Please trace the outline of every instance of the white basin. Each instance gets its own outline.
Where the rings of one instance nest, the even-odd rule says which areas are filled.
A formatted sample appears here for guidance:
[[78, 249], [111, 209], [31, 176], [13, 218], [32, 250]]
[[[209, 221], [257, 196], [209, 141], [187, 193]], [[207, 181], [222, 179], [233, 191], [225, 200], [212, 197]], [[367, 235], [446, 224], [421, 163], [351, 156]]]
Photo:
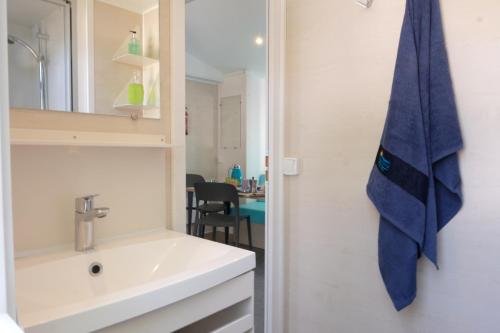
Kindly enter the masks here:
[[[94, 251], [86, 253], [67, 251], [41, 256], [16, 259], [16, 284], [17, 302], [20, 322], [27, 332], [74, 332], [90, 332], [112, 325], [163, 307], [201, 292], [252, 270], [256, 266], [254, 253], [237, 248], [170, 231], [162, 231], [147, 236], [133, 237], [100, 245]], [[89, 272], [89, 266], [93, 263], [102, 264], [102, 272], [94, 277]]]

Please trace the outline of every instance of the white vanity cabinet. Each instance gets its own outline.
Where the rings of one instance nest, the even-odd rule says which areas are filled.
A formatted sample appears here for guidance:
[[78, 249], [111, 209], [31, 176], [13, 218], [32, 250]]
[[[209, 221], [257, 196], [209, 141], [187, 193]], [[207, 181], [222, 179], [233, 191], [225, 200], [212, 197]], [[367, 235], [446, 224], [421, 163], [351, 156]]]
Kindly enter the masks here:
[[[103, 242], [92, 251], [84, 253], [66, 250], [44, 255], [16, 259], [16, 278], [19, 319], [27, 333], [85, 333], [90, 332], [113, 333], [160, 333], [177, 331], [184, 332], [246, 332], [253, 329], [253, 296], [255, 253], [245, 250], [171, 231], [157, 231], [145, 235], [126, 237], [119, 240]], [[91, 267], [100, 267], [96, 271]]]

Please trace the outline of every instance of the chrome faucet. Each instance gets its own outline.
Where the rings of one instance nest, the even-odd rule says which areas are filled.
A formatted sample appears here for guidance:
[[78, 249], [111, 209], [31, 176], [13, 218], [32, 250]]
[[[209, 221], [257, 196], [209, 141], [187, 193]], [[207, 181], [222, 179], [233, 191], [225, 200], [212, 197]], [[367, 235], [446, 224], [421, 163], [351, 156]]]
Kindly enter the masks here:
[[78, 198], [75, 201], [75, 251], [86, 251], [94, 249], [94, 226], [95, 218], [102, 218], [106, 217], [110, 209], [105, 207], [101, 208], [94, 208], [94, 199], [99, 194], [91, 195]]

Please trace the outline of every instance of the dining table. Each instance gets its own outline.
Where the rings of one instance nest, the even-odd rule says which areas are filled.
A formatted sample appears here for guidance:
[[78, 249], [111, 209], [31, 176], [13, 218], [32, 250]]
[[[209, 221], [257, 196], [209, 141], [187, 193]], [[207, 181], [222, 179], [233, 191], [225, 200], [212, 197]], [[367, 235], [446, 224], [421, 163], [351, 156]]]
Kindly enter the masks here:
[[[250, 199], [250, 202], [245, 202], [240, 205], [240, 215], [249, 215], [252, 224], [265, 224], [265, 198], [266, 196], [265, 192], [258, 192], [253, 193], [238, 191], [238, 195], [240, 199]], [[192, 212], [194, 208], [194, 195], [195, 191], [194, 187], [190, 187], [186, 187], [186, 191], [188, 195], [188, 225], [187, 227], [188, 233], [191, 233]], [[229, 203], [226, 203], [226, 214], [231, 214], [231, 207]]]

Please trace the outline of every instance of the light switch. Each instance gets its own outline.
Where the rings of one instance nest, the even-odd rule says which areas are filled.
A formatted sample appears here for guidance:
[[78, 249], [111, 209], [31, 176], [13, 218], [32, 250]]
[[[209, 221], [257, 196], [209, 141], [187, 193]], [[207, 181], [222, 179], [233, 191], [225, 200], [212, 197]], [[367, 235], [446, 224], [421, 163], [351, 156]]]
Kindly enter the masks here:
[[299, 159], [297, 158], [285, 157], [283, 161], [283, 174], [289, 176], [294, 176], [299, 175], [300, 170], [299, 169]]

